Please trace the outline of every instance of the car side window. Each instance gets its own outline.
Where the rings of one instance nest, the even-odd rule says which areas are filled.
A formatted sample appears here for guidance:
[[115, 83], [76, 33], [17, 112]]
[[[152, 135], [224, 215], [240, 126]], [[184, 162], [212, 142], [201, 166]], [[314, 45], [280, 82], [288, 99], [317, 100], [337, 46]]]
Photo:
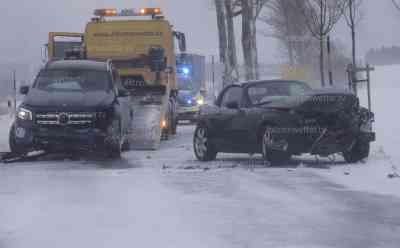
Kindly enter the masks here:
[[222, 97], [220, 104], [221, 107], [227, 107], [228, 103], [234, 102], [241, 103], [243, 90], [241, 87], [231, 87], [226, 91]]

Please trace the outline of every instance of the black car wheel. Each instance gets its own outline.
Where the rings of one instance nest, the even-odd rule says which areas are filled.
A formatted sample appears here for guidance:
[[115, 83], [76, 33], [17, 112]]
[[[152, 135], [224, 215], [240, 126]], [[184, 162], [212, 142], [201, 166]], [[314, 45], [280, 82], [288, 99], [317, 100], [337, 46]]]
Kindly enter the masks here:
[[201, 126], [197, 126], [194, 134], [194, 138], [193, 142], [195, 155], [198, 160], [206, 162], [207, 161], [211, 161], [216, 159], [217, 153], [216, 149], [210, 141], [209, 138], [209, 134], [208, 130], [205, 126], [199, 125]]
[[356, 163], [368, 157], [370, 152], [370, 142], [361, 140], [362, 139], [358, 139], [355, 143], [351, 148], [350, 150], [343, 152], [343, 156], [346, 162], [349, 163]]
[[281, 164], [289, 161], [291, 157], [291, 154], [287, 152], [278, 150], [271, 149], [271, 143], [272, 145], [274, 141], [275, 142], [273, 135], [270, 128], [266, 127], [264, 133], [263, 131], [262, 144], [262, 152], [263, 158], [267, 161], [271, 163], [271, 165], [279, 165]]
[[27, 148], [22, 146], [16, 142], [15, 125], [12, 125], [11, 130], [10, 128], [9, 139], [9, 143], [10, 149], [12, 153], [19, 156], [23, 156], [27, 155], [29, 151], [28, 150]]

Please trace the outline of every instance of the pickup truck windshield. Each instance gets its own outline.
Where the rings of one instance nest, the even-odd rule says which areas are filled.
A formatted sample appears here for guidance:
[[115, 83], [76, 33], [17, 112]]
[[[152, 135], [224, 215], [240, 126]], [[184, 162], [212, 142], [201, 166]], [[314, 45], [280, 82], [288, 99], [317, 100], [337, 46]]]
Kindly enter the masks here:
[[85, 70], [46, 70], [41, 72], [36, 80], [34, 88], [46, 91], [77, 91], [84, 92], [103, 91], [107, 91], [111, 90], [111, 85], [109, 75], [107, 72], [86, 70]]

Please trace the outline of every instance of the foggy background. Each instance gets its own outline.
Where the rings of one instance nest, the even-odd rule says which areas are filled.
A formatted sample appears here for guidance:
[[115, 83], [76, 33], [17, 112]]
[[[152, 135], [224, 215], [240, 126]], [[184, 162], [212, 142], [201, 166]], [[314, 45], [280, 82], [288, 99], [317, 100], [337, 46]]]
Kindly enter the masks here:
[[[83, 32], [86, 24], [92, 16], [93, 10], [97, 8], [114, 7], [120, 9], [124, 8], [161, 7], [165, 15], [169, 19], [176, 29], [186, 33], [189, 51], [203, 54], [209, 57], [218, 54], [218, 42], [215, 11], [211, 0], [84, 0], [70, 0], [66, 1], [58, 0], [3, 0], [0, 18], [0, 70], [1, 96], [5, 93], [11, 75], [10, 71], [15, 68], [18, 70], [18, 80], [30, 81], [32, 77], [36, 72], [41, 60], [41, 49], [46, 42], [49, 31]], [[359, 25], [357, 37], [359, 47], [358, 55], [359, 59], [363, 59], [367, 49], [400, 44], [400, 34], [397, 30], [400, 23], [400, 14], [394, 9], [390, 0], [364, 0], [363, 13], [364, 17]], [[276, 41], [272, 38], [267, 38], [259, 34], [259, 55], [260, 63], [271, 64], [282, 62]], [[344, 41], [346, 45], [350, 44], [350, 37], [348, 29], [343, 20], [336, 28], [332, 38]], [[240, 25], [236, 25], [238, 29], [236, 33], [238, 40], [237, 45], [240, 49]], [[259, 31], [269, 29], [261, 22], [258, 26]], [[241, 61], [241, 53], [238, 57]], [[348, 51], [350, 58], [350, 47]]]

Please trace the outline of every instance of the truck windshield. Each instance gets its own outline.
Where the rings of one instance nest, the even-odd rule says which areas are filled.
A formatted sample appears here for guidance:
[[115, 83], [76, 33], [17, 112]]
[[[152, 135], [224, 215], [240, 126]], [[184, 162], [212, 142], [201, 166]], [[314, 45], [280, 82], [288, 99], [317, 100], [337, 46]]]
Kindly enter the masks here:
[[81, 91], [85, 92], [100, 91], [107, 91], [111, 90], [111, 85], [109, 75], [107, 72], [87, 70], [49, 70], [41, 72], [36, 80], [34, 87], [41, 90], [50, 91]]

